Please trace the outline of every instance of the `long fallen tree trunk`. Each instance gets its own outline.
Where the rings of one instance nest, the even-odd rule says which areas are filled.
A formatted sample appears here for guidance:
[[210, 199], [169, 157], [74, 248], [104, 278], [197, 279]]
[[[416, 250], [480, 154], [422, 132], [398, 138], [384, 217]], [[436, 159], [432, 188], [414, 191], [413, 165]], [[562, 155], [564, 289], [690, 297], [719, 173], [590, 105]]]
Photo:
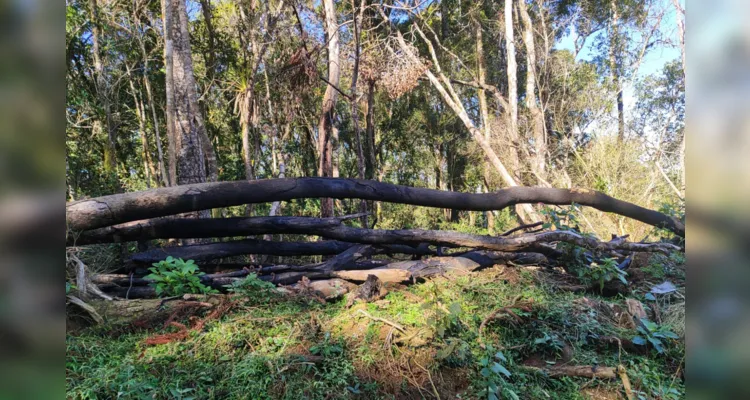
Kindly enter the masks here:
[[[348, 242], [388, 246], [393, 253], [418, 254], [426, 254], [403, 244], [412, 244], [417, 245], [427, 243], [440, 246], [465, 247], [509, 252], [534, 250], [543, 245], [558, 242], [567, 242], [594, 250], [613, 251], [667, 252], [679, 250], [679, 247], [668, 243], [632, 243], [619, 239], [608, 242], [601, 242], [593, 238], [566, 231], [553, 231], [522, 235], [514, 237], [498, 237], [478, 235], [449, 231], [427, 230], [375, 230], [349, 227], [342, 225], [337, 227], [316, 229], [315, 234]], [[249, 239], [245, 240], [176, 247], [160, 248], [133, 255], [132, 260], [136, 262], [157, 262], [169, 256], [200, 261], [239, 255], [252, 254], [297, 255], [308, 254], [312, 251], [335, 250], [337, 254], [346, 249], [346, 245], [336, 241], [291, 243], [271, 242]], [[199, 227], [204, 221], [213, 225], [221, 221], [195, 220], [191, 223]], [[226, 225], [232, 225], [229, 220]], [[194, 237], [189, 235], [180, 237]]]
[[[243, 255], [256, 254], [284, 256], [333, 255], [339, 254], [351, 248], [357, 244], [338, 241], [299, 242], [279, 242], [251, 239], [236, 241], [158, 248], [131, 255], [132, 262], [149, 264], [161, 261], [170, 256], [187, 260], [191, 259], [198, 262]], [[380, 249], [380, 253], [387, 254], [431, 255], [437, 253], [426, 245], [411, 246], [395, 244], [384, 246]]]
[[66, 205], [67, 228], [74, 233], [139, 220], [214, 208], [306, 198], [350, 198], [434, 207], [476, 211], [498, 210], [518, 204], [539, 203], [554, 205], [567, 205], [575, 203], [614, 213], [640, 221], [650, 225], [668, 229], [684, 238], [685, 230], [684, 224], [677, 218], [608, 196], [600, 192], [586, 189], [564, 189], [533, 187], [509, 187], [493, 193], [481, 194], [452, 192], [396, 185], [374, 181], [334, 178], [297, 178], [207, 183], [168, 187], [106, 196], [72, 202]]

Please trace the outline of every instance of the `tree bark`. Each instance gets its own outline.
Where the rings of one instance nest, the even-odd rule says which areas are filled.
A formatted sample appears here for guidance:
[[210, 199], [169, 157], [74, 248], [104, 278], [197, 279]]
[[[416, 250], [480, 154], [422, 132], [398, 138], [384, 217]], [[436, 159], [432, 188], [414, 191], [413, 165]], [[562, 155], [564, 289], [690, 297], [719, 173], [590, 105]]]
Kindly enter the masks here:
[[205, 129], [197, 102], [197, 90], [194, 75], [188, 28], [188, 17], [186, 9], [185, 0], [170, 0], [173, 23], [171, 27], [173, 44], [172, 77], [174, 100], [174, 119], [175, 129], [174, 136], [176, 156], [176, 181], [177, 185], [186, 184], [206, 182], [206, 172], [204, 148]]
[[527, 66], [525, 103], [530, 115], [530, 121], [532, 136], [534, 147], [534, 153], [530, 160], [532, 171], [536, 177], [540, 185], [546, 185], [546, 139], [544, 129], [544, 115], [536, 100], [536, 48], [534, 40], [533, 25], [526, 4], [526, 0], [519, 0], [518, 5], [519, 13], [524, 24], [524, 28], [523, 38], [526, 49]]
[[[324, 95], [322, 109], [318, 126], [318, 145], [320, 157], [319, 164], [319, 177], [334, 177], [333, 159], [334, 155], [334, 135], [333, 128], [335, 108], [338, 92], [333, 86], [338, 87], [340, 80], [340, 72], [339, 41], [338, 24], [335, 12], [335, 6], [333, 0], [323, 0], [323, 5], [325, 12], [325, 24], [328, 55], [328, 84]], [[321, 198], [321, 217], [333, 217], [333, 198]]]
[[83, 231], [138, 220], [213, 208], [305, 198], [353, 198], [441, 208], [449, 208], [476, 211], [498, 210], [518, 204], [541, 203], [551, 205], [569, 205], [573, 203], [593, 207], [601, 211], [611, 212], [655, 226], [666, 228], [684, 237], [684, 224], [676, 218], [623, 201], [593, 190], [585, 189], [566, 189], [531, 187], [511, 187], [487, 194], [449, 192], [423, 188], [416, 188], [379, 182], [350, 179], [316, 178], [288, 178], [252, 181], [219, 182], [188, 185], [112, 195], [72, 202], [66, 205], [67, 227], [73, 231]]

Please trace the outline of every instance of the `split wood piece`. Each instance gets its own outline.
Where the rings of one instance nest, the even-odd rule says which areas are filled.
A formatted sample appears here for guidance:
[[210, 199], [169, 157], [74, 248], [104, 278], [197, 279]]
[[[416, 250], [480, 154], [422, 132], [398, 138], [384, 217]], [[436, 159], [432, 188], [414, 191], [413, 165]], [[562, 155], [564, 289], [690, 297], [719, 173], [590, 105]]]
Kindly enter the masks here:
[[686, 227], [679, 219], [620, 200], [590, 189], [563, 189], [536, 187], [510, 187], [488, 194], [463, 193], [411, 187], [366, 180], [334, 178], [298, 178], [294, 179], [245, 180], [229, 182], [215, 182], [167, 187], [105, 196], [66, 203], [66, 225], [69, 230], [77, 232], [145, 219], [215, 208], [307, 198], [351, 198], [413, 205], [474, 211], [500, 210], [518, 204], [529, 204], [568, 205], [575, 203], [635, 219], [650, 225], [665, 228], [684, 237]]
[[374, 269], [376, 270], [356, 271], [336, 271], [331, 274], [334, 276], [343, 279], [355, 282], [366, 282], [368, 275], [375, 275], [381, 282], [398, 283], [407, 282], [411, 280], [411, 275], [409, 271], [394, 269]]
[[342, 279], [328, 279], [326, 280], [309, 281], [304, 284], [301, 282], [288, 287], [296, 291], [310, 291], [321, 298], [327, 301], [335, 300], [349, 293], [357, 288], [357, 285]]
[[462, 257], [433, 257], [425, 260], [406, 261], [391, 263], [379, 269], [387, 269], [408, 271], [411, 276], [416, 279], [420, 279], [432, 276], [450, 273], [461, 275], [466, 275], [480, 268], [480, 264], [468, 258]]
[[346, 307], [349, 308], [357, 301], [372, 302], [381, 299], [389, 292], [384, 288], [382, 283], [376, 275], [369, 274], [365, 282], [347, 295]]

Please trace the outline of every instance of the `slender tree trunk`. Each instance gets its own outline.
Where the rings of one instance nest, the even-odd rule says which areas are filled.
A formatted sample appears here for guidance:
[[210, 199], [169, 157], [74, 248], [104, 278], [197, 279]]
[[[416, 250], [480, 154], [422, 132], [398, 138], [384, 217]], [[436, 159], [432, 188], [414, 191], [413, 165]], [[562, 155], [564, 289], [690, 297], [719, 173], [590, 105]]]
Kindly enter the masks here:
[[144, 65], [143, 82], [146, 89], [147, 100], [150, 108], [156, 143], [158, 160], [158, 166], [160, 182], [163, 186], [169, 186], [168, 174], [165, 167], [163, 153], [160, 131], [158, 118], [157, 117], [156, 106], [153, 97], [150, 80], [148, 77], [148, 56], [145, 50], [145, 46], [141, 41], [141, 48], [144, 61]]
[[[509, 162], [512, 171], [516, 172], [516, 180], [520, 176], [519, 172], [521, 168], [520, 148], [523, 144], [520, 142], [518, 130], [518, 99], [517, 76], [517, 64], [515, 48], [513, 18], [513, 11], [512, 0], [505, 0], [504, 7], [504, 19], [507, 68], [508, 94], [508, 139], [511, 148]], [[522, 222], [528, 223], [535, 218], [530, 217], [535, 214], [529, 205], [515, 207], [517, 213]], [[517, 185], [515, 179], [511, 176], [510, 181], [506, 180], [510, 186]]]
[[[352, 97], [351, 102], [351, 113], [355, 134], [355, 138], [357, 150], [357, 157], [358, 175], [359, 179], [365, 179], [365, 165], [360, 126], [359, 125], [359, 110], [358, 103], [357, 86], [359, 75], [360, 51], [360, 27], [362, 22], [365, 5], [365, 0], [361, 0], [354, 22], [353, 30], [355, 42], [355, 53], [350, 92]], [[363, 198], [360, 202], [360, 212], [364, 214], [360, 219], [361, 224], [363, 228], [369, 227], [367, 213], [367, 203]], [[354, 0], [352, 0], [352, 8], [355, 9]]]
[[377, 166], [375, 137], [375, 81], [368, 81], [367, 102], [366, 129], [366, 137], [365, 144], [366, 149], [365, 166], [366, 164], [365, 173], [366, 179], [374, 179], [376, 175]]
[[201, 8], [208, 35], [208, 58], [206, 67], [210, 83], [214, 81], [216, 73], [215, 38], [215, 34], [212, 21], [212, 14], [209, 0], [200, 0]]
[[[680, 4], [678, 0], [671, 0], [676, 11], [676, 15], [675, 17], [678, 28], [683, 72], [683, 76], [686, 76], [687, 67], [685, 45], [685, 11]], [[681, 173], [681, 186], [683, 197], [684, 199], [686, 195], [686, 170], [685, 161], [686, 139], [685, 133], [683, 131], [683, 137], [680, 146], [679, 161]]]
[[132, 78], [129, 66], [127, 69], [128, 77], [128, 81], [134, 101], [136, 116], [138, 120], [142, 146], [142, 154], [144, 174], [146, 181], [147, 187], [151, 189], [153, 182], [151, 178], [157, 174], [151, 161], [150, 152], [146, 131], [145, 110], [141, 96], [139, 96]]
[[116, 135], [113, 124], [111, 106], [109, 96], [109, 90], [105, 75], [100, 44], [101, 34], [101, 30], [99, 14], [99, 8], [96, 0], [89, 0], [89, 11], [92, 24], [92, 33], [91, 37], [94, 62], [94, 70], [97, 96], [102, 105], [105, 115], [105, 125], [107, 138], [104, 152], [105, 170], [111, 174], [115, 174], [117, 166], [116, 147]]
[[615, 0], [611, 0], [610, 4], [612, 15], [610, 23], [609, 42], [609, 58], [612, 82], [616, 93], [616, 100], [618, 124], [618, 140], [623, 141], [625, 137], [625, 129], [624, 106], [622, 86], [620, 81], [619, 62], [620, 42], [619, 33], [619, 12]]
[[[477, 73], [480, 86], [478, 90], [478, 97], [484, 138], [487, 142], [491, 142], [491, 134], [489, 114], [486, 93], [483, 88], [486, 82], [486, 78], [485, 63], [483, 47], [483, 34], [481, 24], [475, 20], [476, 38]], [[483, 172], [483, 180], [486, 193], [490, 191], [491, 174], [489, 169], [489, 165], [485, 164]], [[494, 234], [494, 215], [492, 211], [485, 211], [488, 228], [488, 233]]]
[[[517, 69], [517, 65], [514, 38], [513, 18], [512, 9], [512, 0], [505, 0], [504, 13], [505, 39], [506, 44], [507, 60], [508, 99], [509, 106], [508, 115], [508, 129], [510, 142], [516, 147], [520, 146], [518, 134], [518, 130]], [[518, 172], [520, 165], [518, 159], [517, 150], [514, 159], [511, 163], [512, 168]]]
[[523, 22], [525, 27], [523, 37], [526, 49], [527, 61], [526, 88], [526, 95], [525, 102], [531, 118], [532, 137], [534, 142], [534, 153], [530, 160], [532, 168], [532, 172], [535, 174], [540, 185], [546, 185], [546, 155], [547, 151], [544, 128], [544, 115], [537, 103], [536, 98], [536, 49], [534, 41], [534, 37], [532, 21], [528, 12], [525, 0], [519, 0], [518, 5], [519, 13]]
[[168, 143], [168, 152], [169, 164], [168, 185], [172, 186], [177, 184], [177, 156], [175, 128], [175, 111], [173, 64], [174, 59], [173, 30], [173, 8], [170, 0], [161, 0], [164, 42], [165, 85], [166, 101], [165, 117], [166, 121], [166, 132]]
[[252, 146], [251, 137], [254, 133], [256, 116], [254, 100], [254, 83], [250, 82], [248, 87], [246, 88], [244, 96], [244, 103], [241, 110], [242, 138], [243, 159], [245, 172], [245, 179], [250, 180], [255, 179], [254, 168], [254, 152]]
[[[328, 53], [328, 80], [331, 84], [327, 85], [323, 100], [323, 104], [318, 126], [319, 141], [318, 146], [320, 155], [319, 168], [319, 175], [325, 177], [334, 177], [333, 153], [334, 149], [334, 132], [333, 121], [338, 92], [330, 85], [338, 87], [340, 79], [340, 66], [338, 25], [335, 12], [335, 6], [333, 0], [322, 0], [325, 12], [325, 24]], [[333, 199], [321, 199], [321, 217], [333, 217]]]

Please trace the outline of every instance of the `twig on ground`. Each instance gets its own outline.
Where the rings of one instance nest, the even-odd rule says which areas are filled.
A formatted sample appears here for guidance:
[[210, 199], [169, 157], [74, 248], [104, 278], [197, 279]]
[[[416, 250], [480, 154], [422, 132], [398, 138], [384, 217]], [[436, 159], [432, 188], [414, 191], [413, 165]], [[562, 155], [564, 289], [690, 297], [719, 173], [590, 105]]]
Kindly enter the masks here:
[[396, 323], [383, 318], [377, 317], [375, 317], [365, 311], [360, 309], [358, 312], [366, 317], [375, 321], [381, 322], [391, 326], [396, 329], [403, 333], [406, 333], [406, 330], [400, 325]]

